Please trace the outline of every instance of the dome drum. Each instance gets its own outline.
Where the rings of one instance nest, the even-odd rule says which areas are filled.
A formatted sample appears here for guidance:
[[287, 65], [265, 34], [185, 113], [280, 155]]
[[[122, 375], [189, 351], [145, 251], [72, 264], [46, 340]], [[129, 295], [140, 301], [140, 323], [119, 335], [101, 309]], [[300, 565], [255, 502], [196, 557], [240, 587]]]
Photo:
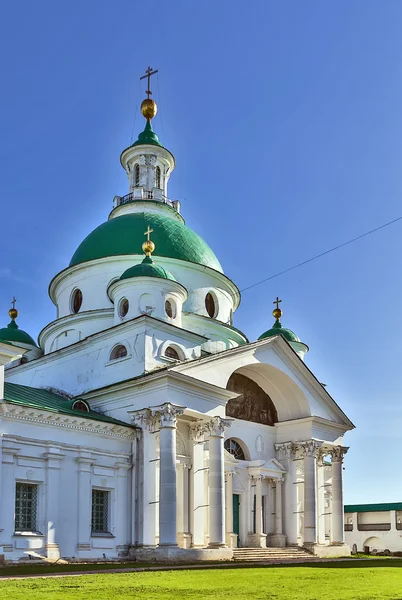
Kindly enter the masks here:
[[[113, 283], [109, 289], [109, 295], [114, 305], [114, 324], [116, 325], [126, 320], [132, 319], [145, 314], [170, 323], [178, 327], [182, 327], [182, 308], [187, 296], [187, 290], [180, 284], [172, 280], [153, 277], [145, 277], [122, 279]], [[128, 306], [126, 314], [121, 316], [121, 307], [126, 299]]]

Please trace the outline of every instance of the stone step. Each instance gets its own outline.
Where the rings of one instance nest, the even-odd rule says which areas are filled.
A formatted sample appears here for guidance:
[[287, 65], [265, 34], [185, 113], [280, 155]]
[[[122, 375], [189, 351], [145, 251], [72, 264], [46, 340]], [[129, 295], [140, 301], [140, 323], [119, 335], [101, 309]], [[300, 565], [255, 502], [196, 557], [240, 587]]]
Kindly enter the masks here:
[[274, 560], [283, 560], [290, 559], [310, 560], [316, 558], [311, 554], [302, 548], [292, 547], [287, 547], [283, 548], [237, 548], [233, 549], [233, 559], [236, 561], [259, 562]]

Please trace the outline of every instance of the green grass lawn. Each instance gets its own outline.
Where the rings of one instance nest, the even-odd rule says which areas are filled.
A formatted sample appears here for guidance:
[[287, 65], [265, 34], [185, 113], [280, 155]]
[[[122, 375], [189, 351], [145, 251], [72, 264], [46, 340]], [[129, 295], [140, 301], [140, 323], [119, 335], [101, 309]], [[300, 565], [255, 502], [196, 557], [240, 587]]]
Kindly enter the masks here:
[[42, 578], [0, 581], [0, 598], [16, 600], [59, 600], [63, 599], [84, 600], [119, 600], [124, 599], [145, 600], [159, 600], [169, 598], [200, 600], [250, 600], [281, 599], [292, 600], [369, 600], [396, 600], [402, 598], [402, 560], [379, 561], [369, 560], [362, 562], [353, 561], [334, 563], [323, 563], [306, 566], [271, 566], [263, 568], [240, 568], [150, 572], [122, 574], [100, 574], [58, 578]]

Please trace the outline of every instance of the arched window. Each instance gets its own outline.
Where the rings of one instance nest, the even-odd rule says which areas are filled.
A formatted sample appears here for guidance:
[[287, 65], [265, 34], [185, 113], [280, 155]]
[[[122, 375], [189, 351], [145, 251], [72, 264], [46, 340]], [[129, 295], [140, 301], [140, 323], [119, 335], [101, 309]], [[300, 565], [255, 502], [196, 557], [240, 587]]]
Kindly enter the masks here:
[[156, 166], [155, 171], [155, 187], [160, 189], [161, 187], [161, 171], [159, 166]]
[[139, 186], [140, 176], [140, 168], [138, 163], [136, 163], [134, 168], [135, 186]]
[[82, 293], [80, 289], [75, 289], [72, 294], [71, 299], [71, 312], [75, 314], [78, 313], [81, 307], [83, 298]]
[[213, 319], [216, 315], [217, 310], [216, 309], [216, 302], [214, 296], [210, 292], [206, 294], [205, 301], [205, 307], [208, 314]]
[[123, 318], [127, 315], [129, 308], [129, 301], [125, 298], [124, 298], [120, 300], [118, 309], [119, 315], [122, 319]]
[[78, 400], [73, 403], [72, 408], [83, 412], [89, 412], [89, 407], [85, 402], [81, 400]]
[[119, 344], [112, 349], [110, 356], [110, 360], [116, 360], [124, 357], [127, 356], [127, 349], [124, 345], [120, 344]]
[[179, 354], [178, 353], [173, 347], [170, 346], [166, 348], [165, 352], [165, 356], [172, 359], [176, 360], [180, 360]]
[[240, 444], [235, 440], [231, 438], [229, 438], [224, 442], [224, 446], [227, 451], [238, 460], [246, 460], [244, 452]]
[[171, 300], [169, 300], [169, 299], [165, 301], [165, 309], [166, 315], [170, 318], [175, 318], [176, 316], [176, 307], [175, 303]]

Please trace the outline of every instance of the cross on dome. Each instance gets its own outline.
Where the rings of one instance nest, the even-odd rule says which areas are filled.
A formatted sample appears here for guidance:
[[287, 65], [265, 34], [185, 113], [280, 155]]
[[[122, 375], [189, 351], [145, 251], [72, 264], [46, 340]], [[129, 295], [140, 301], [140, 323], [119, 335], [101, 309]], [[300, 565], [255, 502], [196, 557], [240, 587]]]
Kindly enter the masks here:
[[274, 300], [273, 304], [276, 304], [276, 308], [272, 311], [274, 312], [272, 313], [277, 322], [279, 322], [279, 320], [282, 315], [283, 314], [281, 309], [279, 307], [279, 303], [283, 302], [282, 301], [277, 295], [275, 302]]
[[158, 73], [158, 69], [154, 70], [149, 66], [145, 73], [146, 73], [144, 76], [140, 77], [140, 80], [146, 79], [147, 77], [148, 81], [148, 84], [147, 82], [148, 88], [149, 89], [145, 90], [149, 100], [150, 95], [152, 95], [152, 91], [150, 89], [150, 84], [151, 76], [157, 73]]
[[147, 240], [142, 244], [142, 248], [146, 256], [146, 257], [150, 257], [152, 253], [153, 253], [155, 249], [155, 245], [153, 241], [151, 240], [150, 235], [154, 230], [150, 228], [149, 224], [147, 228], [147, 229], [144, 233], [145, 236], [147, 236]]

